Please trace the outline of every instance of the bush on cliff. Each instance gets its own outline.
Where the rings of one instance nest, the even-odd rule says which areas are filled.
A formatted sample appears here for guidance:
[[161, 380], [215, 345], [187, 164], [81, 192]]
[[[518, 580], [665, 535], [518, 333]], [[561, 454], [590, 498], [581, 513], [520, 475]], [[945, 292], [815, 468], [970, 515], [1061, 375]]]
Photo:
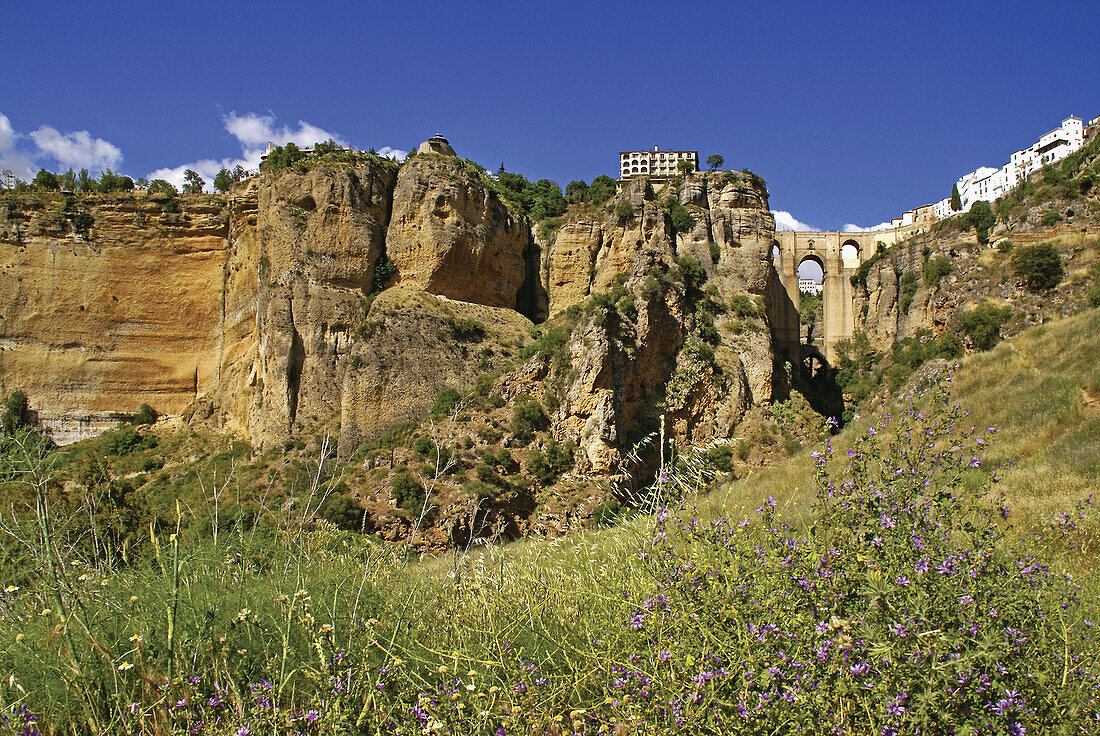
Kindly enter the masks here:
[[938, 286], [942, 279], [952, 271], [952, 264], [949, 258], [945, 256], [937, 256], [926, 261], [923, 267], [923, 280], [925, 285], [930, 289], [934, 289]]
[[983, 302], [971, 310], [963, 313], [958, 318], [962, 331], [969, 337], [975, 349], [980, 350], [988, 350], [995, 346], [1000, 340], [1000, 330], [1011, 314], [1011, 310], [1006, 306], [999, 307], [987, 302]]
[[534, 432], [546, 430], [549, 426], [549, 420], [541, 406], [528, 396], [526, 399], [518, 399], [514, 407], [509, 429], [519, 442], [523, 444], [529, 443], [533, 437]]
[[407, 469], [399, 469], [391, 479], [391, 491], [394, 499], [399, 507], [410, 513], [420, 513], [424, 499], [424, 488], [418, 479]]
[[1060, 283], [1064, 274], [1064, 270], [1059, 252], [1051, 243], [1037, 243], [1037, 244], [1016, 248], [1011, 257], [1011, 266], [1015, 275], [1023, 281], [1026, 288], [1038, 292], [1051, 290]]

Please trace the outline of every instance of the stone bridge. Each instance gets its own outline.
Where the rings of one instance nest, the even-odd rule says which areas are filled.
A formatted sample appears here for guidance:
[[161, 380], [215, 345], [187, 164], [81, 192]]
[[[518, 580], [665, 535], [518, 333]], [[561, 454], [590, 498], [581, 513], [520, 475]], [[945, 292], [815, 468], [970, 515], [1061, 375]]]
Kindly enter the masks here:
[[801, 345], [799, 312], [800, 296], [798, 285], [798, 267], [807, 260], [815, 261], [822, 269], [822, 346], [825, 360], [835, 365], [837, 358], [835, 343], [851, 337], [856, 324], [855, 305], [855, 290], [850, 281], [862, 263], [876, 252], [879, 242], [888, 247], [921, 231], [921, 226], [908, 226], [887, 230], [863, 232], [806, 232], [776, 231], [772, 257], [776, 274], [769, 297], [769, 315], [775, 340], [786, 348], [792, 360], [799, 361], [814, 352], [813, 348]]

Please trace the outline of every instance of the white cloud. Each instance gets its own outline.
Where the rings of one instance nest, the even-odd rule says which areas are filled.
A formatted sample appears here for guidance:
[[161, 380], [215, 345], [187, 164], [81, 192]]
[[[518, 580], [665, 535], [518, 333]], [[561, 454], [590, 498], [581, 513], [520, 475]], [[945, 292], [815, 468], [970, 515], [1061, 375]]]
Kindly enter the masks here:
[[891, 222], [887, 221], [870, 227], [863, 227], [850, 223], [844, 224], [843, 232], [848, 232], [852, 233], [857, 232], [871, 232], [891, 229], [893, 226]]
[[20, 136], [14, 130], [8, 118], [0, 113], [0, 171], [12, 171], [15, 176], [21, 179], [28, 180], [34, 175], [35, 171], [32, 160], [26, 155], [15, 150], [15, 142]]
[[148, 174], [147, 179], [151, 181], [155, 179], [162, 179], [169, 182], [178, 189], [182, 187], [185, 181], [185, 171], [189, 169], [197, 172], [205, 181], [205, 187], [206, 191], [212, 191], [213, 179], [222, 168], [232, 169], [239, 165], [246, 169], [255, 169], [259, 163], [259, 156], [257, 155], [254, 162], [244, 159], [224, 159], [217, 161], [210, 159], [204, 159], [175, 167], [158, 169]]
[[408, 156], [408, 151], [386, 146], [377, 151], [378, 155], [398, 161], [402, 161]]
[[0, 153], [8, 152], [13, 147], [15, 138], [15, 133], [8, 118], [0, 113]]
[[[220, 160], [204, 159], [172, 167], [160, 168], [148, 174], [148, 180], [164, 179], [178, 188], [183, 185], [185, 170], [190, 169], [200, 174], [206, 182], [206, 190], [211, 191], [214, 178], [222, 168], [232, 169], [239, 165], [246, 170], [251, 171], [258, 169], [262, 155], [266, 152], [267, 144], [283, 145], [292, 142], [301, 147], [311, 146], [316, 143], [332, 140], [341, 145], [348, 146], [347, 142], [338, 135], [300, 119], [296, 128], [277, 126], [275, 116], [250, 113], [242, 115], [231, 112], [223, 117], [224, 128], [236, 139], [242, 151], [239, 158], [225, 158]], [[382, 149], [391, 151], [404, 157], [404, 152], [396, 149]]]
[[793, 217], [788, 211], [771, 211], [776, 221], [776, 229], [780, 231], [817, 231], [820, 229], [802, 222]]
[[41, 151], [53, 157], [63, 167], [98, 169], [115, 168], [122, 159], [122, 153], [120, 149], [107, 141], [99, 138], [94, 138], [86, 131], [79, 131], [62, 134], [51, 126], [43, 126], [30, 133], [30, 137]]
[[323, 142], [331, 139], [342, 145], [348, 145], [339, 136], [304, 121], [299, 120], [297, 130], [284, 126], [276, 128], [274, 115], [258, 115], [254, 113], [238, 115], [233, 111], [222, 118], [226, 129], [232, 135], [237, 138], [243, 149], [265, 148], [268, 141], [280, 146], [292, 141], [299, 146], [310, 146], [318, 142]]
[[[11, 170], [18, 178], [30, 180], [41, 166], [39, 160], [45, 158], [53, 159], [62, 169], [68, 167], [98, 170], [117, 166], [123, 157], [120, 149], [106, 140], [92, 137], [88, 131], [62, 133], [50, 126], [42, 126], [28, 135], [17, 132], [7, 117], [0, 113], [0, 170]], [[33, 142], [33, 146], [19, 144], [28, 139]], [[49, 163], [51, 169], [56, 167]]]

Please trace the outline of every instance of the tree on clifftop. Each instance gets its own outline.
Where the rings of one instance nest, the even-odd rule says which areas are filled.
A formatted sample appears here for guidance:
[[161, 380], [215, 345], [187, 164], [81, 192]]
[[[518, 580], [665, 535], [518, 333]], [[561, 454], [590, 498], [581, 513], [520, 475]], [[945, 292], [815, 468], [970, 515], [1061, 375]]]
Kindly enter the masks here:
[[565, 198], [568, 203], [573, 204], [579, 204], [585, 201], [587, 192], [589, 187], [583, 180], [574, 180], [567, 185], [565, 191]]
[[724, 163], [724, 158], [719, 154], [712, 154], [707, 158], [706, 162], [710, 170], [714, 171], [720, 168]]
[[198, 173], [188, 168], [184, 173], [184, 178], [185, 182], [182, 189], [184, 194], [197, 194], [202, 193], [205, 181]]
[[60, 188], [60, 184], [57, 175], [44, 169], [40, 169], [34, 178], [32, 184], [41, 191], [56, 191]]
[[957, 184], [954, 184], [952, 192], [950, 202], [951, 211], [958, 211], [962, 209], [961, 200], [958, 189]]
[[222, 167], [216, 175], [213, 181], [214, 188], [217, 192], [226, 193], [233, 183], [228, 169]]
[[616, 182], [607, 175], [600, 175], [593, 179], [588, 188], [586, 196], [587, 201], [593, 204], [602, 204], [611, 198], [616, 192]]

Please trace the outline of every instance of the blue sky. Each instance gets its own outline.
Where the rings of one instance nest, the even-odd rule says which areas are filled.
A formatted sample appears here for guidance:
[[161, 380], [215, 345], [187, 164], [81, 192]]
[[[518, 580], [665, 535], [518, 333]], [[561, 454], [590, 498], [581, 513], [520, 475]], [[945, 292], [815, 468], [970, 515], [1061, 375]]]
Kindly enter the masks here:
[[208, 168], [249, 158], [265, 136], [299, 140], [323, 134], [361, 148], [406, 150], [440, 131], [461, 154], [484, 165], [560, 182], [618, 174], [618, 151], [660, 146], [723, 154], [727, 168], [750, 168], [768, 179], [772, 208], [818, 228], [870, 226], [948, 195], [953, 179], [981, 165], [998, 166], [1071, 113], [1087, 119], [1100, 114], [1100, 2], [918, 2], [913, 4], [820, 2], [479, 2], [323, 3], [6, 3], [0, 24], [4, 53], [0, 76], [0, 167], [24, 170], [110, 166], [131, 176], [172, 175], [206, 159]]

